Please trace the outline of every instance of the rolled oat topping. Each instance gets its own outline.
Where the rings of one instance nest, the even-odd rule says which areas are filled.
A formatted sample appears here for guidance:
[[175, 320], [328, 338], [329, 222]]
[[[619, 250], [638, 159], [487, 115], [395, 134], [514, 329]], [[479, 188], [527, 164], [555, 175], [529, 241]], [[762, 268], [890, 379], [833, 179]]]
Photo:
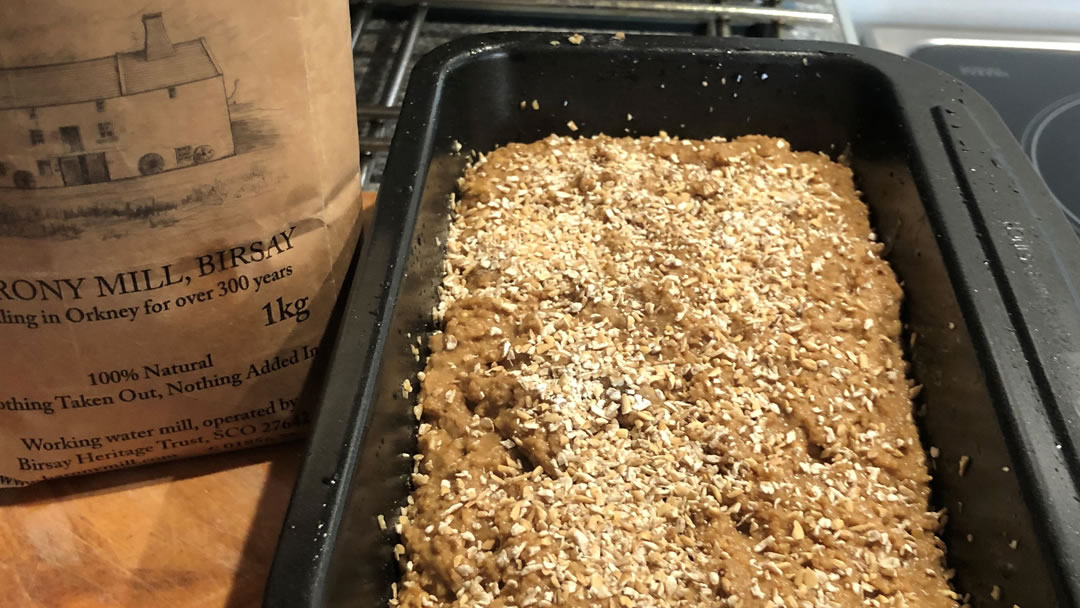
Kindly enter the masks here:
[[900, 287], [880, 254], [849, 169], [820, 154], [792, 151], [785, 140], [757, 136], [696, 141], [661, 136], [641, 138], [549, 138], [530, 144], [511, 144], [479, 157], [462, 178], [450, 229], [438, 315], [445, 329], [429, 339], [432, 352], [419, 388], [419, 446], [412, 499], [401, 515], [403, 575], [393, 605], [401, 607], [734, 607], [805, 608], [831, 606], [957, 607], [960, 602], [946, 580], [938, 514], [929, 511], [926, 457], [917, 437], [901, 345]]

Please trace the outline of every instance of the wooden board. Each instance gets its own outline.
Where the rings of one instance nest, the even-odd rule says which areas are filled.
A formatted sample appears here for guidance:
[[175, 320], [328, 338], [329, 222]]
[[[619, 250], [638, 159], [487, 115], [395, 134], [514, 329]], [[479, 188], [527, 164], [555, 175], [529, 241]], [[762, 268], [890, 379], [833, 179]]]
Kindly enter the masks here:
[[258, 606], [304, 447], [302, 441], [284, 445], [57, 481], [0, 493], [0, 606], [7, 608], [245, 608]]

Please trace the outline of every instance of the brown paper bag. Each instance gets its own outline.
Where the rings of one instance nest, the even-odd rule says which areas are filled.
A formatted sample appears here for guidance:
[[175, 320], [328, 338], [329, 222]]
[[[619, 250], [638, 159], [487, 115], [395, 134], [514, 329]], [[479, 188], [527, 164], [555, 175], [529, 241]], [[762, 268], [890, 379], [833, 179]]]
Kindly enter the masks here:
[[348, 6], [344, 0], [105, 0], [83, 3], [54, 0], [4, 0], [0, 5], [0, 487], [278, 441], [304, 433], [312, 415], [297, 399], [314, 359], [355, 240], [360, 191]]

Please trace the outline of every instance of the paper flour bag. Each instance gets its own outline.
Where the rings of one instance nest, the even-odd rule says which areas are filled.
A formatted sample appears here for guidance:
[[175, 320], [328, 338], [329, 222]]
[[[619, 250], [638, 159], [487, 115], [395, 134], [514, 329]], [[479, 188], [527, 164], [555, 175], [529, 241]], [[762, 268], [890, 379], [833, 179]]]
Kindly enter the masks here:
[[0, 5], [0, 487], [267, 443], [303, 433], [312, 414], [297, 401], [319, 347], [355, 239], [360, 190], [348, 7], [344, 0], [102, 0], [83, 4], [53, 0], [4, 0]]

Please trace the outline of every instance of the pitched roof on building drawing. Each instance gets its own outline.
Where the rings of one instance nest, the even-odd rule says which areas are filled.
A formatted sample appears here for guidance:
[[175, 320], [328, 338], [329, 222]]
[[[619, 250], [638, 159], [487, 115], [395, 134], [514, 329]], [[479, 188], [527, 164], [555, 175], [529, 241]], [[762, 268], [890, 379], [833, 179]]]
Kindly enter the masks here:
[[118, 53], [110, 56], [75, 62], [0, 69], [0, 109], [27, 108], [92, 101], [127, 95], [194, 82], [221, 75], [221, 71], [209, 51], [203, 38], [172, 44], [174, 52], [166, 56], [149, 59], [145, 50]]

